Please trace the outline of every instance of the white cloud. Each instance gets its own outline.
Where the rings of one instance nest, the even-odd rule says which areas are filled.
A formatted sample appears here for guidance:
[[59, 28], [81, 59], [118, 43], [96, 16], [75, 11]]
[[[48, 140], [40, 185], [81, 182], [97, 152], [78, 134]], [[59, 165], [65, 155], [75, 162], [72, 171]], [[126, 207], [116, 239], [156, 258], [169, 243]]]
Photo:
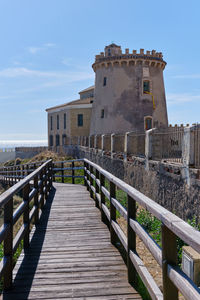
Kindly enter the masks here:
[[39, 47], [33, 46], [28, 47], [28, 51], [32, 54], [36, 54], [37, 53], [45, 50], [49, 48], [52, 48], [56, 46], [56, 44], [52, 43], [47, 43], [43, 44], [43, 45]]
[[34, 77], [45, 78], [62, 79], [66, 79], [70, 81], [77, 81], [92, 78], [94, 73], [90, 72], [86, 72], [76, 71], [78, 72], [70, 71], [69, 72], [63, 71], [45, 71], [29, 69], [24, 67], [19, 67], [21, 68], [9, 68], [1, 70], [0, 71], [0, 77], [8, 78], [27, 77], [25, 78]]
[[45, 43], [44, 46], [48, 48], [52, 48], [56, 46], [56, 44], [52, 43]]
[[67, 66], [71, 66], [72, 59], [70, 58], [65, 58], [61, 61], [62, 63], [63, 64]]
[[184, 75], [176, 75], [172, 76], [172, 78], [177, 79], [200, 79], [200, 74], [184, 74], [186, 75], [182, 74]]
[[200, 101], [200, 94], [194, 95], [195, 94], [183, 93], [178, 94], [174, 93], [169, 93], [169, 95], [168, 93], [166, 97], [167, 99], [167, 103], [170, 104], [179, 104], [193, 102]]
[[36, 53], [41, 51], [42, 50], [44, 49], [40, 47], [29, 47], [28, 50], [31, 54], [36, 54]]

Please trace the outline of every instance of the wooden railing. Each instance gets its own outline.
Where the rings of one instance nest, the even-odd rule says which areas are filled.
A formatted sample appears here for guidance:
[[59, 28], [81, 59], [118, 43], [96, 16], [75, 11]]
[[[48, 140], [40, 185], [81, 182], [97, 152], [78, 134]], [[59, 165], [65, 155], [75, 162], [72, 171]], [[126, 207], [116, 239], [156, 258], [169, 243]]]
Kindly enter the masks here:
[[[92, 198], [94, 198], [96, 205], [101, 211], [101, 215], [102, 221], [106, 223], [110, 230], [111, 241], [115, 246], [119, 240], [127, 255], [128, 278], [130, 283], [137, 285], [137, 273], [140, 277], [152, 298], [152, 299], [177, 300], [179, 290], [187, 300], [195, 300], [200, 299], [200, 291], [196, 285], [190, 280], [177, 264], [177, 247], [176, 243], [177, 237], [181, 238], [184, 242], [200, 253], [200, 232], [196, 230], [181, 219], [135, 189], [102, 168], [98, 165], [86, 159], [81, 160], [61, 161], [52, 163], [49, 161], [45, 163], [32, 173], [16, 184], [10, 189], [0, 196], [0, 207], [5, 206], [4, 224], [0, 233], [0, 242], [4, 241], [4, 258], [1, 263], [0, 276], [4, 275], [4, 285], [6, 289], [11, 285], [12, 279], [12, 256], [21, 240], [24, 239], [24, 247], [28, 246], [28, 235], [30, 222], [34, 217], [37, 223], [38, 217], [39, 202], [43, 207], [43, 202], [47, 195], [52, 184], [52, 180], [57, 178], [62, 182], [66, 182], [66, 179], [71, 178], [74, 184], [76, 178], [84, 178], [84, 183], [89, 191]], [[162, 249], [136, 220], [136, 203], [142, 206], [162, 222]], [[162, 269], [163, 279], [163, 294], [136, 251], [136, 235], [140, 238]], [[23, 202], [16, 211], [12, 215], [12, 198], [14, 194], [23, 189]], [[13, 242], [12, 238], [13, 225], [22, 214], [24, 214], [24, 223]], [[117, 189], [121, 189], [127, 196], [127, 209], [123, 207], [117, 199], [116, 194]], [[117, 221], [117, 210], [127, 222], [127, 237], [123, 232]], [[34, 197], [34, 206], [29, 215], [27, 208], [29, 203]], [[84, 176], [80, 175], [75, 175], [76, 170], [84, 170]], [[30, 192], [30, 182], [34, 180], [34, 187]], [[4, 175], [10, 176], [8, 170]], [[29, 164], [28, 169], [28, 173], [31, 169]], [[84, 167], [80, 164], [84, 163]]]
[[60, 179], [63, 184], [68, 178], [70, 179], [71, 177], [72, 181], [72, 185], [73, 183], [74, 185], [76, 178], [84, 178], [84, 175], [77, 174], [77, 172], [84, 169], [83, 163], [84, 159], [78, 159], [74, 160], [58, 161], [54, 161], [53, 164], [53, 181], [56, 181], [56, 178]]
[[[2, 227], [0, 229], [0, 245], [3, 241], [3, 250], [4, 254], [0, 264], [0, 278], [3, 277], [4, 289], [9, 289], [12, 285], [13, 257], [23, 239], [23, 248], [25, 249], [29, 247], [30, 224], [35, 224], [39, 221], [40, 211], [43, 207], [44, 203], [48, 196], [52, 185], [52, 161], [50, 160], [40, 166], [30, 174], [23, 178], [25, 174], [21, 175], [17, 174], [21, 180], [0, 195], [0, 209], [4, 209], [4, 219]], [[23, 195], [21, 204], [14, 210], [13, 203], [13, 196], [21, 191]], [[21, 216], [23, 216], [22, 224], [15, 237], [13, 237], [14, 226]], [[14, 177], [7, 177], [5, 172], [2, 177], [8, 178], [4, 180], [9, 180]], [[17, 170], [10, 170], [16, 175]], [[30, 172], [30, 164], [29, 166], [28, 173]]]
[[11, 166], [6, 166], [0, 167], [0, 178], [2, 182], [11, 186], [18, 182], [20, 180], [24, 178], [33, 172], [33, 171], [47, 161], [38, 161], [40, 162], [36, 162], [30, 163], [17, 165]]
[[[182, 293], [187, 300], [195, 300], [200, 299], [200, 291], [197, 287], [186, 275], [177, 264], [177, 247], [176, 243], [177, 237], [181, 238], [187, 244], [200, 253], [200, 232], [196, 230], [184, 221], [132, 187], [103, 169], [96, 164], [84, 158], [85, 172], [85, 184], [90, 192], [90, 196], [95, 199], [96, 205], [101, 211], [102, 220], [107, 223], [110, 229], [111, 242], [115, 245], [119, 239], [127, 254], [127, 265], [129, 282], [135, 284], [137, 283], [136, 273], [138, 273], [152, 298], [153, 299], [175, 300], [178, 299], [178, 290]], [[136, 220], [136, 203], [142, 206], [162, 222], [162, 249], [158, 245]], [[163, 276], [163, 294], [160, 290], [139, 256], [136, 251], [136, 234], [142, 240], [144, 244], [161, 267]], [[118, 188], [125, 192], [127, 196], [127, 210], [120, 204], [116, 198], [116, 189]], [[116, 211], [118, 211], [122, 217], [127, 220], [127, 237], [124, 233], [117, 222]], [[106, 188], [105, 181], [109, 181], [109, 190]], [[109, 202], [109, 206], [106, 205], [106, 197]]]
[[[53, 181], [59, 181], [63, 183], [67, 181], [66, 179], [71, 179], [71, 182], [74, 184], [77, 178], [84, 178], [84, 177], [83, 173], [82, 176], [79, 171], [84, 170], [83, 161], [85, 160], [81, 159], [75, 159], [77, 160], [56, 161], [52, 162]], [[0, 170], [0, 181], [10, 186], [14, 185], [15, 184], [20, 180], [21, 180], [27, 176], [32, 172], [38, 167], [42, 165], [45, 162], [43, 161], [39, 162], [29, 163], [25, 164], [6, 167], [1, 167]]]

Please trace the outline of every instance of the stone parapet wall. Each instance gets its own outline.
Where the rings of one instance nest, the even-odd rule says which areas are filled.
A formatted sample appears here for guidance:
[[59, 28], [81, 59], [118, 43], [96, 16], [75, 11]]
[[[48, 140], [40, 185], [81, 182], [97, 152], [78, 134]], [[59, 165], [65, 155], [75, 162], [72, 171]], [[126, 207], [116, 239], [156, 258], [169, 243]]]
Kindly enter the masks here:
[[70, 150], [70, 155], [75, 157], [83, 158], [87, 158], [103, 167], [105, 169], [126, 182], [167, 209], [176, 214], [184, 220], [191, 219], [195, 216], [200, 222], [200, 170], [189, 168], [189, 183], [188, 185], [187, 170], [182, 164], [173, 164], [157, 161], [149, 160], [147, 169], [145, 158], [134, 157], [130, 163], [120, 159], [115, 159], [96, 151], [90, 151], [85, 147], [77, 147], [70, 146], [70, 149], [66, 148], [66, 152]]

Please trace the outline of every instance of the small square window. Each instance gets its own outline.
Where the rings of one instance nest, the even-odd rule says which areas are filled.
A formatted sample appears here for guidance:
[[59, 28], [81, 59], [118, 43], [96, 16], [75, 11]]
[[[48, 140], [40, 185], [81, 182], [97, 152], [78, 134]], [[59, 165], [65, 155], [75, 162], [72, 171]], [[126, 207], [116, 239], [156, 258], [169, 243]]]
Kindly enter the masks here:
[[83, 114], [78, 114], [77, 118], [78, 126], [78, 127], [82, 127], [83, 125]]
[[143, 81], [143, 93], [148, 92], [150, 92], [150, 82], [148, 81]]
[[107, 82], [107, 77], [104, 77], [103, 82], [103, 86], [106, 86]]
[[101, 118], [104, 118], [104, 109], [102, 109], [101, 112]]

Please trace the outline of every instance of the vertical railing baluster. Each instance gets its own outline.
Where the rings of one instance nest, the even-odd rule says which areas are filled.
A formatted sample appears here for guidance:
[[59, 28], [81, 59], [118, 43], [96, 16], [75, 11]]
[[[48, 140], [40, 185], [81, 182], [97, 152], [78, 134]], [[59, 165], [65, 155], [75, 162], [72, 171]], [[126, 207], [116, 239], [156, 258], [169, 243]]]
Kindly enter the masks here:
[[39, 221], [39, 211], [38, 196], [39, 192], [38, 189], [38, 176], [37, 174], [34, 178], [34, 187], [37, 191], [37, 192], [34, 197], [34, 205], [36, 208], [36, 209], [35, 215], [34, 222], [36, 225]]
[[6, 259], [7, 263], [6, 269], [4, 273], [4, 289], [10, 289], [12, 286], [12, 278], [13, 258], [13, 198], [10, 198], [10, 199], [6, 205], [5, 203], [4, 210], [4, 225], [9, 225], [9, 230], [6, 238], [4, 241], [4, 258]]
[[128, 282], [134, 284], [134, 286], [137, 286], [137, 275], [136, 270], [130, 258], [130, 251], [136, 252], [136, 234], [130, 225], [130, 219], [136, 220], [136, 201], [128, 195], [127, 196], [128, 203], [127, 212], [127, 247], [128, 245], [127, 252], [127, 261], [128, 277]]
[[40, 188], [40, 192], [41, 198], [40, 196], [41, 201], [40, 204], [41, 210], [43, 208], [44, 204], [44, 188], [43, 175], [43, 173], [44, 175], [43, 170], [41, 170], [39, 178], [40, 178], [41, 184]]
[[30, 185], [28, 182], [23, 189], [23, 201], [25, 205], [24, 213], [23, 216], [23, 220], [24, 226], [27, 226], [25, 235], [24, 236], [24, 249], [28, 248], [29, 246], [29, 238], [30, 228], [29, 211], [29, 197], [30, 189]]
[[89, 175], [87, 171], [89, 171], [89, 165], [90, 164], [86, 163], [86, 167], [87, 169], [86, 173], [87, 181], [87, 189], [89, 192], [89, 187], [88, 183], [89, 179]]
[[168, 264], [177, 265], [177, 250], [176, 235], [169, 230], [165, 225], [162, 225], [162, 264], [163, 284], [163, 299], [165, 300], [169, 300], [173, 299], [174, 300], [178, 300], [178, 290], [171, 280], [169, 278], [167, 274], [167, 266]]
[[54, 183], [55, 181], [55, 173], [54, 169], [56, 166], [54, 162], [52, 162], [52, 179]]
[[61, 162], [61, 170], [62, 168], [61, 173], [61, 177], [62, 175], [61, 180], [63, 184], [64, 182], [64, 172], [63, 167], [64, 169], [64, 164], [65, 163]]
[[46, 202], [48, 197], [47, 182], [47, 166], [45, 166], [44, 171], [45, 180], [44, 180], [45, 194], [45, 202]]
[[53, 164], [52, 160], [49, 164], [49, 192], [51, 190], [53, 181]]
[[103, 210], [102, 205], [103, 203], [105, 206], [105, 197], [104, 193], [103, 193], [101, 188], [105, 186], [105, 177], [101, 172], [100, 177], [100, 187], [101, 203], [100, 207], [101, 209], [101, 218], [102, 222], [105, 222], [103, 223], [108, 224], [108, 221], [106, 216]]
[[[95, 179], [95, 189], [96, 193], [100, 194], [99, 193], [99, 187]], [[97, 206], [99, 209], [99, 204], [97, 196], [95, 195], [96, 208]], [[99, 179], [99, 172], [96, 168], [96, 179]]]
[[117, 240], [117, 236], [112, 226], [112, 222], [116, 222], [116, 209], [114, 205], [113, 205], [111, 200], [112, 198], [116, 198], [116, 187], [114, 183], [112, 182], [110, 182], [110, 234], [111, 242], [114, 246], [116, 244]]
[[93, 198], [94, 198], [92, 189], [93, 183], [93, 179], [91, 175], [93, 174], [93, 168], [90, 164], [90, 169], [89, 167], [90, 173], [90, 197]]
[[74, 175], [75, 177], [74, 170], [74, 161], [72, 161], [72, 184], [75, 184], [75, 178]]
[[87, 186], [87, 174], [86, 170], [87, 166], [86, 162], [84, 160], [84, 165], [83, 163], [84, 169], [84, 185]]

